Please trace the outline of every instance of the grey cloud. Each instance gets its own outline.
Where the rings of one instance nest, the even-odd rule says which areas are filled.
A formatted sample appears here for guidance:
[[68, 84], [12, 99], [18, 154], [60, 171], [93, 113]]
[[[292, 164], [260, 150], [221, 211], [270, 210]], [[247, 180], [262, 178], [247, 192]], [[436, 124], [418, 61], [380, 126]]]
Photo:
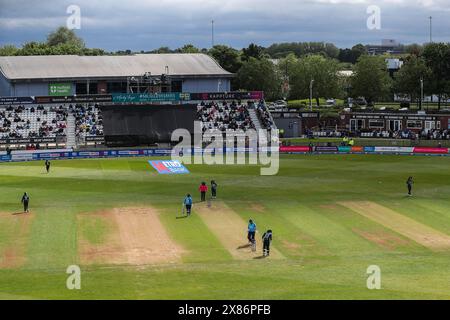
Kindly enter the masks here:
[[[393, 38], [405, 43], [428, 41], [427, 17], [432, 14], [435, 19], [435, 40], [450, 41], [450, 0], [382, 0], [378, 1], [358, 0], [221, 0], [146, 0], [112, 0], [106, 1], [80, 0], [76, 1], [64, 0], [25, 1], [0, 0], [0, 44], [11, 43], [20, 44], [26, 41], [45, 39], [46, 34], [59, 25], [64, 25], [67, 17], [65, 11], [68, 5], [77, 4], [81, 7], [82, 19], [82, 29], [76, 32], [86, 40], [89, 47], [100, 47], [110, 50], [124, 49], [147, 50], [161, 46], [177, 47], [187, 43], [192, 43], [200, 47], [210, 47], [210, 21], [214, 18], [216, 29], [216, 43], [222, 43], [238, 47], [246, 46], [251, 42], [268, 45], [274, 42], [291, 41], [322, 41], [333, 42], [340, 46], [350, 46], [356, 43], [378, 43], [383, 38]], [[378, 4], [382, 11], [382, 30], [370, 31], [366, 28], [366, 9], [369, 4]]]

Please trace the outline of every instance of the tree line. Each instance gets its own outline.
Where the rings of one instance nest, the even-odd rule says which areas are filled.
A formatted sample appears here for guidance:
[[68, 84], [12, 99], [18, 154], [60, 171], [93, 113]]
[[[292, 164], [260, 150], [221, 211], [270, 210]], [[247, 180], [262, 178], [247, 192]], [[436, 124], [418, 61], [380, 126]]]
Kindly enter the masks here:
[[75, 34], [75, 32], [65, 27], [61, 27], [48, 35], [46, 41], [42, 42], [35, 41], [27, 42], [20, 48], [13, 45], [5, 45], [0, 48], [0, 56], [19, 56], [42, 55], [104, 55], [108, 53], [105, 50], [97, 48], [87, 48], [83, 40]]
[[[312, 94], [318, 104], [319, 98], [331, 98], [364, 97], [370, 105], [378, 101], [389, 101], [393, 99], [394, 93], [404, 97], [413, 102], [421, 101], [422, 85], [424, 95], [437, 95], [439, 106], [442, 100], [450, 98], [450, 44], [434, 43], [423, 45], [414, 44], [403, 47], [405, 54], [401, 58], [404, 64], [400, 71], [390, 76], [385, 59], [389, 56], [370, 56], [365, 46], [359, 43], [351, 48], [339, 49], [334, 44], [321, 42], [293, 42], [273, 44], [267, 48], [254, 44], [240, 50], [224, 45], [216, 45], [209, 49], [201, 49], [189, 44], [173, 50], [168, 47], [163, 47], [150, 51], [142, 51], [138, 53], [202, 53], [210, 55], [226, 70], [237, 75], [232, 81], [232, 89], [255, 90], [263, 90], [269, 100], [284, 98], [291, 99], [304, 99], [309, 97], [311, 81], [314, 80]], [[20, 48], [10, 45], [0, 46], [0, 56], [29, 55], [63, 55], [67, 54], [84, 55], [127, 55], [137, 53], [130, 50], [110, 52], [97, 48], [87, 48], [83, 40], [66, 27], [61, 27], [48, 35], [45, 42], [27, 42]], [[340, 73], [343, 69], [353, 71], [353, 75], [349, 77]]]

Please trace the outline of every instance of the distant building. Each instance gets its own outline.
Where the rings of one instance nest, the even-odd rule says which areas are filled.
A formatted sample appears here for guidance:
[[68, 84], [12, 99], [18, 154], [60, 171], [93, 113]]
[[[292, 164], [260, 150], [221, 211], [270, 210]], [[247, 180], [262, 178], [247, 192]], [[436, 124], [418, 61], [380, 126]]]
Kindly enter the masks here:
[[367, 45], [366, 48], [368, 52], [369, 55], [374, 55], [393, 54], [400, 54], [404, 53], [404, 49], [402, 45], [397, 41], [392, 39], [383, 39], [381, 43], [381, 45]]
[[[399, 71], [400, 70], [404, 63], [402, 60], [395, 58], [387, 58], [389, 59], [385, 59], [390, 76], [393, 77], [395, 73]], [[345, 78], [349, 78], [353, 76], [354, 75], [354, 71], [350, 70], [341, 70], [339, 71], [338, 72], [338, 76]]]
[[[351, 132], [359, 132], [363, 133], [362, 136], [371, 137], [374, 130], [375, 131], [392, 131], [394, 132], [406, 129], [415, 132], [419, 132], [423, 130], [427, 132], [431, 130], [446, 130], [450, 129], [450, 114], [447, 112], [420, 111], [414, 112], [409, 110], [405, 111], [383, 111], [369, 111], [347, 112], [342, 112], [339, 119], [340, 121], [339, 126], [346, 129]], [[364, 135], [365, 131], [369, 135]]]
[[386, 61], [388, 70], [391, 77], [394, 77], [394, 74], [400, 70], [404, 63], [402, 60], [398, 59], [388, 58]]
[[382, 46], [391, 47], [398, 47], [400, 44], [397, 40], [393, 39], [382, 39]]

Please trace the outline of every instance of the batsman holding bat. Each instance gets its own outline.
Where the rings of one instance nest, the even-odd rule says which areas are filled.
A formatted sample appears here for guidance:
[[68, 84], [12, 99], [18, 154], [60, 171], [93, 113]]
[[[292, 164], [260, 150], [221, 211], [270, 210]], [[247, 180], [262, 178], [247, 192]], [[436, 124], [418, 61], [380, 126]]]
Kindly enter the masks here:
[[193, 200], [190, 194], [187, 194], [183, 202], [183, 215], [184, 213], [184, 208], [186, 211], [187, 216], [189, 216], [191, 215], [191, 211], [193, 202]]
[[252, 248], [252, 251], [256, 251], [256, 242], [255, 238], [256, 230], [256, 224], [252, 221], [254, 220], [249, 220], [248, 229], [248, 241]]

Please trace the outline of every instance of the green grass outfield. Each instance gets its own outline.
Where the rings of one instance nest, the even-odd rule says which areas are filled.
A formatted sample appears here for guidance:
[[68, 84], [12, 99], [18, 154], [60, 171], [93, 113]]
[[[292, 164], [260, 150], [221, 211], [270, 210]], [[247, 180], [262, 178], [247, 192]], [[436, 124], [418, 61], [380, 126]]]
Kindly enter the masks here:
[[[0, 164], [0, 258], [4, 261], [0, 271], [0, 298], [5, 299], [450, 299], [450, 248], [435, 251], [393, 229], [348, 208], [343, 203], [363, 201], [377, 204], [441, 235], [450, 236], [450, 158], [362, 155], [282, 156], [279, 175], [270, 177], [260, 176], [258, 166], [222, 166], [188, 165], [192, 174], [179, 176], [157, 175], [144, 158], [54, 161], [51, 175], [44, 174], [43, 162]], [[107, 209], [133, 206], [151, 206], [159, 210], [161, 222], [171, 239], [185, 250], [180, 263], [139, 266], [110, 264], [102, 265], [85, 265], [81, 263], [79, 253], [79, 237], [83, 237], [94, 243], [104, 243], [114, 228], [94, 218], [88, 223], [80, 223], [79, 214], [87, 215]], [[215, 233], [195, 211], [191, 219], [176, 219], [184, 193], [190, 192], [198, 199], [198, 184], [213, 178], [219, 183], [218, 195], [222, 202], [244, 220], [254, 218], [260, 230], [271, 227], [274, 232], [273, 245], [285, 259], [235, 259], [221, 243]], [[66, 285], [66, 267], [74, 264], [81, 265], [81, 290], [67, 290]], [[11, 215], [20, 211], [20, 197], [25, 190], [31, 195], [31, 217], [26, 230], [20, 225], [23, 215]], [[378, 264], [382, 273], [382, 290], [367, 290], [367, 267]], [[415, 177], [415, 197], [407, 198], [405, 181], [410, 174]], [[15, 266], [8, 266], [9, 248], [21, 247]]]

